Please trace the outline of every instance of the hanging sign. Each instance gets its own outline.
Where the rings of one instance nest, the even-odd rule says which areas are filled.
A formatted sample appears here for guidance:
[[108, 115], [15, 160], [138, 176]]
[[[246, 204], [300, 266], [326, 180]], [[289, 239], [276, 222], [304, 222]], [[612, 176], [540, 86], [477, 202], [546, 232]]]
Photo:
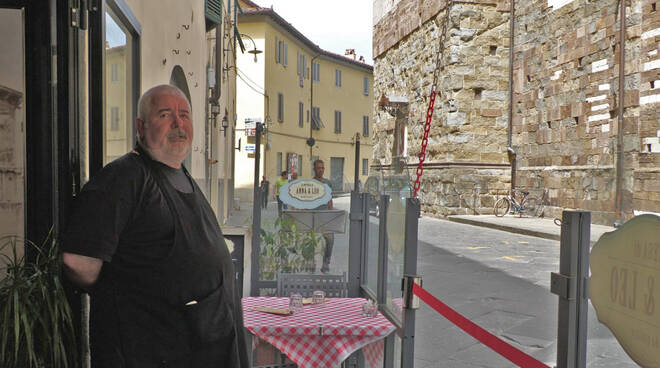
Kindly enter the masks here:
[[327, 184], [318, 181], [314, 179], [302, 178], [287, 183], [282, 186], [280, 190], [280, 199], [286, 204], [298, 209], [312, 209], [328, 203], [332, 198], [331, 194], [332, 190]]
[[254, 152], [255, 150], [255, 144], [246, 144], [245, 147], [245, 151], [248, 152]]
[[644, 367], [660, 367], [660, 288], [660, 216], [646, 214], [634, 218], [615, 231], [603, 235], [594, 246], [590, 255], [591, 276], [589, 285], [590, 297], [599, 321], [608, 326], [624, 349], [636, 363]]

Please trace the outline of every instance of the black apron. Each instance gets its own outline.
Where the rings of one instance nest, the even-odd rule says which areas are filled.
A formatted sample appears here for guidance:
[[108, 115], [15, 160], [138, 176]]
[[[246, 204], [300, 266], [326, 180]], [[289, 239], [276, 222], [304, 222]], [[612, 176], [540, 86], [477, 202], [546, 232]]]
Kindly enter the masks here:
[[193, 193], [178, 192], [144, 151], [137, 147], [137, 152], [160, 188], [171, 212], [174, 225], [174, 241], [169, 253], [162, 260], [118, 265], [105, 263], [92, 293], [91, 338], [93, 368], [140, 368], [161, 367], [200, 368], [213, 367], [222, 368], [247, 367], [247, 353], [244, 336], [240, 300], [235, 292], [233, 267], [230, 255], [214, 214], [199, 188], [184, 169], [193, 186]]

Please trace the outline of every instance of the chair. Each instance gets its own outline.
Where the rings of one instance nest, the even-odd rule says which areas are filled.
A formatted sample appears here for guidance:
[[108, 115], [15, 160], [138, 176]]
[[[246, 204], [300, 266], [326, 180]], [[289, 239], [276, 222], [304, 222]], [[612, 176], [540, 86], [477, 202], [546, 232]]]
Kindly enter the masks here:
[[281, 297], [287, 297], [292, 293], [296, 293], [300, 294], [304, 297], [311, 297], [314, 290], [320, 290], [325, 292], [326, 297], [346, 297], [348, 292], [348, 286], [345, 272], [341, 275], [315, 274], [300, 274], [278, 273], [277, 278], [277, 295]]

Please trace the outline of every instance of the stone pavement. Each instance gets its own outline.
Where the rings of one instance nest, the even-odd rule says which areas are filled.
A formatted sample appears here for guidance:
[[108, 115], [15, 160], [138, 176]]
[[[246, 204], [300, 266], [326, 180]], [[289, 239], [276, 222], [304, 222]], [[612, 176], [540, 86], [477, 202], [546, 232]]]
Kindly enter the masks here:
[[[516, 215], [507, 215], [503, 217], [497, 217], [493, 215], [453, 215], [446, 218], [451, 221], [501, 230], [509, 232], [555, 240], [560, 240], [561, 226], [555, 224], [555, 220], [548, 218], [526, 217], [520, 217]], [[592, 224], [590, 240], [593, 245], [604, 233], [614, 231], [615, 227]]]

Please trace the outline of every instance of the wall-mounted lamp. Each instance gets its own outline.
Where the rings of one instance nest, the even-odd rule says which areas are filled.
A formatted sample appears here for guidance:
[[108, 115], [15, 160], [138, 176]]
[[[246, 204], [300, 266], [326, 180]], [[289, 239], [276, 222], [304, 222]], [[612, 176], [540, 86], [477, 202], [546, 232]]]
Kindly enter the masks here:
[[254, 61], [256, 64], [257, 60], [257, 55], [263, 52], [264, 51], [257, 49], [255, 41], [248, 35], [246, 34], [240, 34], [241, 37], [245, 37], [249, 39], [253, 44], [253, 49], [247, 52], [254, 55]]
[[221, 124], [223, 131], [223, 135], [226, 136], [226, 131], [228, 127], [228, 123], [227, 114], [225, 114], [222, 119]]

